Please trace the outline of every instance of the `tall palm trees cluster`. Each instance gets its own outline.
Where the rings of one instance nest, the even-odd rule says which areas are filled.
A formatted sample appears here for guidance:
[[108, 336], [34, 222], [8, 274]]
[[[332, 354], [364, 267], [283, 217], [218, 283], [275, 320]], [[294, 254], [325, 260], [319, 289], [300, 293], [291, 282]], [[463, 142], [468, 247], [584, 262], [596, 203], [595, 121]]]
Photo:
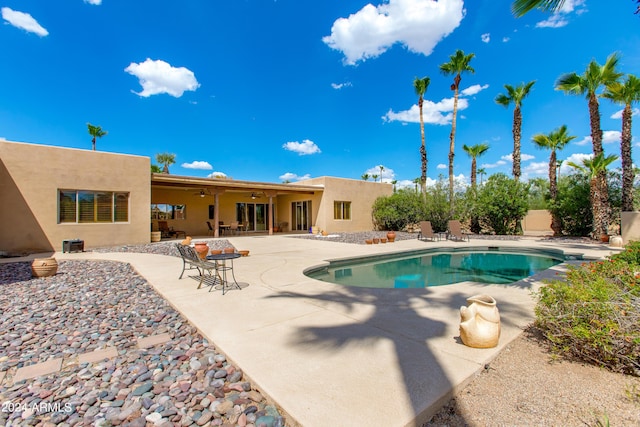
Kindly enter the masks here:
[[[602, 144], [602, 132], [600, 124], [599, 98], [605, 98], [624, 106], [622, 117], [621, 153], [622, 161], [622, 211], [632, 211], [634, 174], [631, 155], [632, 139], [631, 130], [633, 110], [632, 105], [640, 101], [640, 79], [633, 75], [624, 76], [616, 69], [620, 56], [614, 52], [602, 66], [593, 59], [582, 74], [574, 72], [561, 75], [555, 83], [555, 89], [571, 95], [584, 95], [588, 101], [593, 157], [585, 160], [583, 165], [572, 165], [589, 175], [591, 190], [591, 204], [593, 216], [592, 234], [594, 238], [608, 234], [611, 211], [609, 204], [606, 174], [608, 167], [618, 156], [605, 156]], [[462, 73], [475, 71], [470, 64], [475, 54], [467, 54], [458, 49], [439, 69], [443, 74], [455, 76], [451, 88], [454, 92], [454, 99], [449, 148], [449, 200], [452, 214], [454, 205], [454, 175], [453, 170], [458, 96]], [[514, 86], [505, 84], [506, 93], [497, 95], [495, 102], [506, 107], [514, 105], [512, 132], [513, 136], [513, 178], [519, 181], [521, 174], [521, 155], [522, 104], [533, 88], [535, 80]], [[569, 135], [566, 125], [562, 125], [548, 134], [538, 134], [533, 137], [533, 142], [537, 147], [551, 150], [549, 169], [550, 195], [553, 204], [557, 197], [557, 151], [561, 150], [576, 137]], [[421, 176], [419, 180], [421, 191], [425, 193], [427, 165], [428, 161], [423, 118], [423, 108], [424, 96], [430, 82], [429, 76], [414, 79], [413, 85], [418, 98], [421, 140]], [[488, 150], [489, 146], [483, 143], [471, 146], [464, 144], [463, 149], [472, 158], [471, 177], [471, 188], [476, 187], [476, 159]], [[560, 234], [562, 226], [561, 219], [553, 217], [552, 228], [556, 235]], [[546, 3], [558, 3], [563, 3], [550, 1]], [[532, 0], [527, 3], [536, 3]]]

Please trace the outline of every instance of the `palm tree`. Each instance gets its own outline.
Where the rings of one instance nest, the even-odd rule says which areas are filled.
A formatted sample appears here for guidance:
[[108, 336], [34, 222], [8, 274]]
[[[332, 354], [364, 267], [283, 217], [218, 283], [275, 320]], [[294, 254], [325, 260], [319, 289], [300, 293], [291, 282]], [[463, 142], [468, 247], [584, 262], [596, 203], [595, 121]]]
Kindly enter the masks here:
[[421, 155], [421, 191], [424, 195], [426, 191], [427, 165], [428, 162], [427, 157], [424, 126], [423, 113], [423, 97], [430, 83], [430, 78], [428, 77], [418, 78], [416, 77], [413, 82], [415, 93], [419, 96], [418, 102], [420, 121], [421, 143], [420, 153]]
[[380, 172], [380, 176], [381, 182], [382, 184], [383, 175], [384, 167], [383, 165], [379, 165]]
[[606, 172], [609, 165], [619, 158], [615, 155], [606, 156], [602, 153], [597, 156], [583, 160], [583, 165], [579, 165], [573, 162], [567, 162], [568, 165], [577, 169], [586, 174], [590, 181], [590, 198], [593, 218], [592, 233], [592, 238], [596, 238], [608, 235], [608, 223], [610, 214], [609, 207], [608, 193], [601, 190], [607, 186], [597, 182], [604, 178], [606, 181]]
[[623, 212], [634, 210], [633, 193], [633, 184], [635, 179], [632, 158], [632, 103], [640, 101], [640, 79], [633, 75], [627, 75], [626, 79], [623, 83], [615, 82], [609, 85], [602, 96], [615, 102], [624, 105], [622, 116], [621, 152], [622, 174], [622, 204], [621, 208]]
[[369, 174], [366, 173], [362, 175], [361, 178], [362, 180], [367, 181], [368, 181], [369, 177], [370, 178]]
[[[547, 135], [543, 134], [537, 134], [533, 136], [533, 142], [538, 148], [551, 150], [549, 161], [549, 191], [552, 202], [555, 202], [557, 198], [557, 176], [556, 172], [558, 165], [556, 151], [561, 150], [571, 141], [577, 137], [571, 136], [567, 133], [567, 126], [563, 125], [551, 132]], [[560, 236], [562, 231], [562, 220], [552, 211], [552, 220], [551, 227], [554, 232], [554, 236]]]
[[374, 182], [377, 182], [377, 179], [379, 175], [375, 174], [373, 174], [371, 175], [374, 180]]
[[471, 146], [463, 145], [463, 150], [472, 158], [471, 173], [471, 185], [474, 189], [476, 186], [476, 178], [477, 158], [485, 153], [489, 149], [489, 145], [485, 143], [480, 143], [482, 144], [478, 144]]
[[454, 154], [457, 111], [459, 89], [462, 72], [469, 72], [474, 73], [475, 71], [469, 64], [476, 54], [465, 55], [463, 51], [459, 49], [450, 57], [449, 62], [440, 65], [440, 71], [445, 75], [454, 75], [454, 79], [453, 83], [450, 87], [454, 92], [454, 100], [452, 122], [452, 126], [450, 136], [449, 163], [449, 189], [450, 207], [451, 213], [453, 213], [454, 201]]
[[564, 5], [565, 0], [514, 0], [511, 8], [513, 13], [516, 17], [520, 17], [534, 9], [539, 9], [543, 11], [547, 11], [554, 12], [560, 9]]
[[412, 182], [414, 183], [415, 190], [417, 193], [418, 189], [418, 184], [422, 183], [421, 182], [421, 177], [416, 177]]
[[[477, 158], [483, 154], [489, 149], [489, 145], [485, 143], [482, 143], [471, 146], [463, 145], [463, 150], [472, 158], [471, 173], [471, 185], [473, 198], [475, 199], [476, 195], [476, 178]], [[472, 232], [478, 234], [481, 230], [481, 228], [477, 214], [472, 214], [470, 227]]]
[[[556, 12], [562, 7], [566, 0], [514, 0], [512, 7], [512, 13], [517, 17], [521, 17], [527, 13], [534, 9], [538, 9], [544, 11]], [[635, 14], [640, 13], [640, 6], [638, 6]], [[640, 0], [636, 1], [640, 4]]]
[[[605, 64], [601, 66], [594, 60], [589, 63], [584, 74], [580, 75], [574, 72], [560, 76], [555, 85], [557, 90], [561, 90], [568, 94], [579, 95], [586, 95], [588, 102], [593, 153], [594, 159], [603, 154], [602, 139], [602, 132], [600, 124], [600, 117], [598, 97], [597, 93], [601, 86], [609, 86], [617, 81], [622, 74], [616, 72], [615, 68], [619, 59], [618, 54], [614, 53], [607, 58]], [[607, 235], [608, 218], [594, 215], [594, 232], [597, 228], [598, 234]], [[594, 190], [599, 194], [608, 194], [606, 174], [606, 169], [599, 169], [602, 176], [592, 182], [603, 187]], [[609, 206], [603, 206], [597, 211], [609, 213]], [[603, 220], [602, 224], [597, 222]], [[608, 203], [608, 196], [605, 201]]]
[[483, 183], [483, 177], [486, 173], [486, 169], [484, 168], [479, 168], [476, 173], [480, 175], [480, 185], [484, 184]]
[[156, 160], [159, 164], [163, 165], [163, 173], [169, 174], [169, 166], [175, 163], [175, 159], [176, 155], [171, 153], [161, 153], [156, 155]]
[[155, 164], [151, 164], [151, 172], [154, 173], [161, 173], [162, 171], [163, 170], [159, 166]]
[[89, 123], [87, 123], [88, 131], [89, 133], [92, 137], [92, 150], [95, 151], [96, 149], [96, 138], [100, 138], [106, 135], [107, 135], [108, 131], [103, 131], [100, 126], [95, 126]]
[[523, 99], [528, 95], [531, 88], [535, 83], [535, 81], [531, 81], [528, 83], [522, 83], [515, 87], [506, 84], [503, 86], [507, 89], [507, 94], [500, 94], [496, 97], [495, 102], [507, 108], [513, 101], [514, 106], [513, 121], [512, 129], [514, 145], [513, 154], [513, 175], [514, 179], [519, 180], [521, 173], [520, 157], [522, 118], [521, 107]]

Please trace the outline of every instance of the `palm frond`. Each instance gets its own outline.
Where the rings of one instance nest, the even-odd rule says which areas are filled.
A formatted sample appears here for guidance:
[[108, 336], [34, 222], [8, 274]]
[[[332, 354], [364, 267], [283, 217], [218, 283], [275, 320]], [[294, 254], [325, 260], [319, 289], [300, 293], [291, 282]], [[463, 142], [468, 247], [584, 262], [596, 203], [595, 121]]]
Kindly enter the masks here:
[[514, 0], [511, 8], [514, 15], [519, 18], [534, 9], [538, 9], [544, 11], [548, 11], [555, 12], [559, 10], [564, 4], [565, 0]]

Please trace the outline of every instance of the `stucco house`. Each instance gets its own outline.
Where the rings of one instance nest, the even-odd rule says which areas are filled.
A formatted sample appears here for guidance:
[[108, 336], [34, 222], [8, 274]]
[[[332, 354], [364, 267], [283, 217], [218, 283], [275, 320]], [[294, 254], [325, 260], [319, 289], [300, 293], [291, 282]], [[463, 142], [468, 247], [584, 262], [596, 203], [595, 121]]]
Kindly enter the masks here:
[[[85, 248], [131, 244], [150, 243], [151, 231], [158, 229], [158, 221], [166, 221], [169, 226], [193, 236], [219, 236], [222, 230], [218, 225], [239, 222], [244, 233], [307, 232], [313, 227], [330, 232], [365, 231], [373, 229], [371, 209], [376, 197], [393, 194], [392, 184], [331, 177], [320, 177], [288, 184], [256, 182], [217, 178], [206, 178], [150, 173], [151, 160], [147, 157], [7, 141], [1, 140], [0, 145], [0, 203], [4, 207], [0, 214], [0, 255], [53, 251], [62, 250], [63, 240], [83, 239]], [[207, 222], [214, 228], [210, 234]]]

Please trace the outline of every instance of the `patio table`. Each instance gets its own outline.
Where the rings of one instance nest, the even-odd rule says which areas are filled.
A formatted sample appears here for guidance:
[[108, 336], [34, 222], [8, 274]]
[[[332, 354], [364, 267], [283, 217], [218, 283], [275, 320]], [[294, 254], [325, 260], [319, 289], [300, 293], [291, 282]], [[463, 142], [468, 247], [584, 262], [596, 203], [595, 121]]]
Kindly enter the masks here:
[[[230, 285], [229, 281], [227, 279], [227, 270], [231, 273], [233, 280], [232, 284], [240, 290], [242, 289], [237, 282], [233, 270], [233, 260], [240, 257], [242, 254], [234, 252], [235, 253], [227, 253], [207, 255], [206, 259], [209, 260], [215, 261], [216, 267], [216, 274], [220, 280], [223, 296]], [[210, 291], [214, 287], [212, 284]]]

